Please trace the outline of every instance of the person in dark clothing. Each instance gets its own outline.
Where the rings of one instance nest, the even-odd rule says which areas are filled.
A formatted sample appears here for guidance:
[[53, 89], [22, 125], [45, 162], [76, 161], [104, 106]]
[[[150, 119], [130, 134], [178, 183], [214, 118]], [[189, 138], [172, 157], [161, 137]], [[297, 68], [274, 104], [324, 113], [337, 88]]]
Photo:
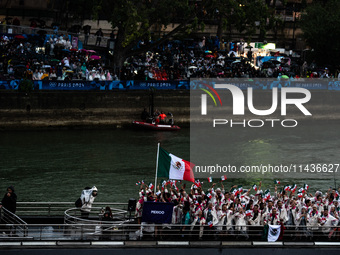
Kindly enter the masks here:
[[148, 113], [146, 108], [144, 108], [143, 112], [141, 114], [141, 118], [143, 121], [147, 121], [148, 120], [150, 116], [149, 113]]
[[101, 28], [99, 28], [99, 30], [95, 33], [96, 39], [95, 47], [96, 46], [98, 45], [99, 47], [101, 43], [101, 40], [104, 35]]
[[[0, 213], [0, 218], [3, 224], [4, 223], [13, 223], [13, 217], [11, 213], [15, 214], [16, 210], [17, 195], [15, 193], [14, 188], [13, 186], [9, 186], [7, 189], [7, 191], [4, 196], [2, 200], [0, 206], [0, 210], [2, 206], [3, 207], [10, 212], [4, 211], [2, 216]], [[10, 235], [15, 235], [16, 231], [15, 230], [15, 226], [14, 228], [10, 228], [6, 227], [7, 231], [6, 229], [5, 233]], [[0, 212], [2, 211], [1, 209]]]
[[13, 186], [9, 186], [7, 189], [7, 191], [4, 196], [1, 202], [0, 208], [3, 206], [5, 208], [9, 211], [15, 214], [16, 208], [17, 196], [15, 193], [14, 188]]
[[[112, 227], [109, 223], [112, 221], [113, 221], [111, 208], [107, 206], [105, 209], [105, 211], [102, 218], [102, 229], [103, 227], [102, 233], [102, 237], [101, 235], [100, 240], [111, 240], [112, 231]], [[107, 222], [107, 225], [104, 224]]]

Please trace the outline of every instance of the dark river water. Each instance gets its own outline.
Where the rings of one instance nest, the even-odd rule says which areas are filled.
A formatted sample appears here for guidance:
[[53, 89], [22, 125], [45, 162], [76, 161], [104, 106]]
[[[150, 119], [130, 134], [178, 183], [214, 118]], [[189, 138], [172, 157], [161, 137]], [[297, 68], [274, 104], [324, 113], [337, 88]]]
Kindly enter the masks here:
[[[4, 194], [8, 185], [15, 185], [18, 201], [72, 202], [76, 200], [84, 187], [94, 185], [100, 190], [96, 202], [127, 202], [130, 197], [137, 198], [138, 194], [138, 187], [135, 183], [142, 180], [148, 183], [154, 182], [157, 146], [158, 141], [168, 151], [184, 159], [190, 159], [190, 129], [183, 129], [178, 132], [153, 132], [117, 129], [119, 130], [97, 130], [6, 132], [0, 132], [0, 196]], [[281, 164], [290, 161], [309, 163], [316, 162], [339, 163], [340, 147], [340, 124], [329, 124], [326, 129], [321, 127], [299, 129], [283, 134], [273, 129], [254, 135], [248, 135], [247, 130], [241, 131], [241, 135], [235, 140], [236, 132], [230, 132], [231, 143], [226, 149], [230, 159], [238, 158], [239, 162], [249, 164], [268, 162]], [[324, 191], [340, 182], [338, 173], [331, 175], [310, 175], [306, 178], [289, 175], [280, 180], [282, 185], [287, 184], [295, 184], [302, 185], [307, 182], [311, 191], [320, 190]], [[252, 184], [261, 180], [263, 176], [246, 176], [242, 179], [227, 180], [226, 186], [234, 184], [243, 184], [243, 188], [249, 188]], [[273, 181], [274, 175], [269, 178], [263, 180], [265, 188], [273, 188]], [[203, 187], [208, 188], [208, 182]]]

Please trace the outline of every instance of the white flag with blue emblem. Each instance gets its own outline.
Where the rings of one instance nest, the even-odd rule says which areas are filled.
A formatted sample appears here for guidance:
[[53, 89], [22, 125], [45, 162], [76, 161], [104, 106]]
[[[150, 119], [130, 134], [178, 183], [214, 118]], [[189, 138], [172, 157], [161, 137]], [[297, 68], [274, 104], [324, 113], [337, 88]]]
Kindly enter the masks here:
[[278, 240], [280, 234], [281, 226], [279, 225], [269, 225], [268, 232], [268, 242], [274, 242]]

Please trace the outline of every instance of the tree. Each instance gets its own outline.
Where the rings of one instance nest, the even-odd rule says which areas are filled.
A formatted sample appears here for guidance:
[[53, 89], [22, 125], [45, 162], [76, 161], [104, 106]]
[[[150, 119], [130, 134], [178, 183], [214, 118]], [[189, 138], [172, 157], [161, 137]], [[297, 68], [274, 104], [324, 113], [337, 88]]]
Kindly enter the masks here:
[[[263, 0], [203, 0], [199, 1], [179, 0], [117, 0], [113, 1], [97, 0], [95, 13], [99, 16], [107, 18], [111, 23], [113, 28], [117, 31], [113, 56], [113, 65], [117, 68], [121, 68], [125, 59], [131, 56], [148, 51], [164, 42], [173, 36], [178, 33], [190, 33], [199, 29], [204, 29], [204, 23], [207, 21], [214, 21], [219, 25], [218, 34], [220, 36], [227, 26], [236, 28], [240, 33], [244, 33], [249, 38], [260, 29], [263, 39], [267, 30], [274, 26], [271, 18], [269, 9]], [[159, 27], [166, 27], [172, 24], [178, 24], [171, 32], [161, 35], [150, 42], [150, 32], [152, 28]], [[146, 41], [139, 48], [135, 48], [141, 40]], [[87, 1], [85, 0], [76, 0], [79, 1]]]
[[330, 0], [326, 1], [315, 1], [313, 4], [306, 8], [306, 13], [302, 16], [301, 25], [304, 37], [307, 43], [313, 50], [313, 57], [319, 65], [325, 65], [336, 65], [340, 56], [340, 43], [338, 33], [340, 30], [340, 1], [336, 0]]
[[[164, 42], [175, 34], [183, 31], [188, 32], [197, 29], [199, 20], [205, 14], [201, 11], [203, 7], [209, 12], [214, 4], [215, 0], [201, 0], [198, 6], [187, 0], [117, 0], [113, 1], [104, 1], [100, 3], [101, 10], [98, 12], [109, 18], [113, 28], [118, 28], [117, 33], [113, 57], [113, 63], [115, 67], [120, 68], [127, 57], [144, 52], [151, 49]], [[165, 34], [150, 43], [150, 29], [154, 27], [165, 27], [172, 23], [176, 23], [180, 24], [170, 32]], [[136, 46], [143, 38], [146, 43], [136, 50]]]

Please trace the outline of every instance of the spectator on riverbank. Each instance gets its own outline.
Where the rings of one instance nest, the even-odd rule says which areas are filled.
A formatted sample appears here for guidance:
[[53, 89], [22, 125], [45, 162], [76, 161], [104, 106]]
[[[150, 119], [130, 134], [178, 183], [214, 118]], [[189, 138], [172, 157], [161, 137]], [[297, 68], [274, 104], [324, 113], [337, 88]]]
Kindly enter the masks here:
[[101, 42], [101, 40], [104, 35], [101, 28], [99, 28], [99, 30], [95, 33], [96, 39], [95, 46], [98, 46], [96, 45], [100, 46]]
[[[186, 80], [190, 78], [263, 78], [267, 77], [285, 79], [292, 79], [300, 76], [313, 78], [334, 77], [327, 68], [318, 68], [314, 63], [310, 65], [292, 61], [289, 57], [282, 57], [280, 61], [271, 61], [277, 57], [269, 56], [258, 60], [258, 67], [249, 59], [245, 51], [219, 50], [213, 45], [208, 43], [204, 50], [200, 45], [199, 40], [192, 39], [189, 43], [176, 40], [166, 42], [145, 53], [137, 54], [125, 59], [124, 64], [119, 73], [112, 73], [108, 79], [106, 75], [105, 81], [117, 76], [123, 80], [156, 80], [160, 81], [175, 80]], [[98, 56], [93, 51], [79, 50], [71, 44], [70, 36], [60, 34], [56, 35], [52, 34], [47, 36], [28, 35], [22, 39], [14, 38], [10, 39], [6, 36], [2, 36], [0, 43], [0, 51], [7, 57], [0, 59], [0, 67], [2, 66], [3, 73], [8, 79], [15, 77], [22, 78], [24, 72], [19, 72], [18, 68], [34, 69], [47, 68], [47, 73], [57, 69], [58, 62], [74, 73], [66, 76], [70, 79], [79, 79], [76, 66], [85, 64], [87, 70], [100, 67], [105, 74], [109, 71], [105, 64], [104, 57]], [[96, 33], [96, 45], [100, 45], [103, 33], [100, 28]], [[82, 79], [89, 79], [93, 77], [85, 74], [82, 67]], [[10, 66], [14, 72], [8, 72]], [[237, 42], [232, 42], [234, 49]], [[252, 59], [256, 59], [254, 51]]]

